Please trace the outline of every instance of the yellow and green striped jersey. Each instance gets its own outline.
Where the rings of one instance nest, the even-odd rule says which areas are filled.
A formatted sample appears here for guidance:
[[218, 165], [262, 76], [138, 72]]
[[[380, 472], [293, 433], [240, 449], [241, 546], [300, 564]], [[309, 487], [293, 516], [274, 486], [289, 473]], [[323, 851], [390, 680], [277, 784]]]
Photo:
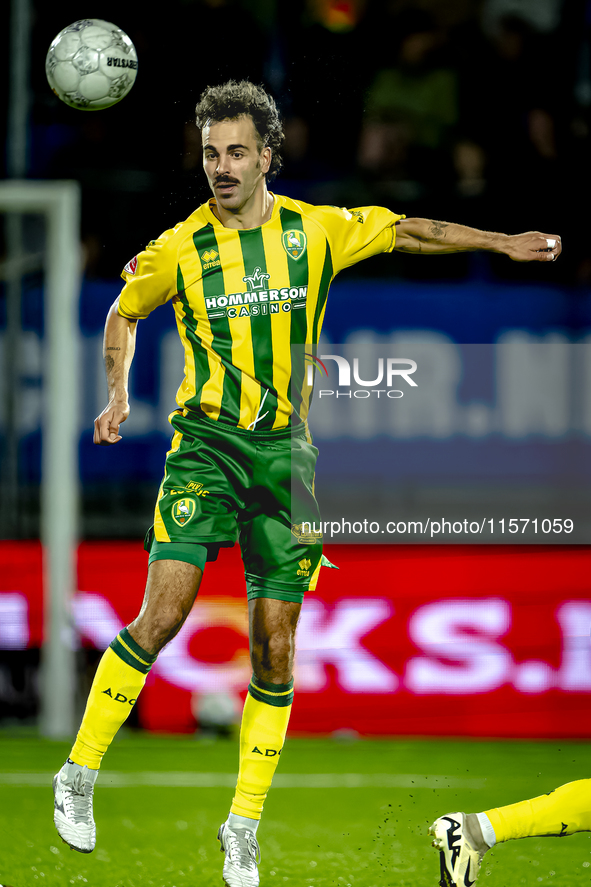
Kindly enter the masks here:
[[396, 221], [402, 217], [382, 207], [365, 207], [349, 210], [328, 206], [314, 206], [275, 194], [272, 216], [264, 225], [251, 229], [225, 228], [212, 211], [213, 199], [201, 206], [185, 221], [161, 235], [127, 265], [121, 275], [126, 282], [119, 300], [119, 314], [132, 320], [143, 318], [160, 305], [172, 300], [185, 353], [185, 376], [177, 394], [177, 405], [200, 416], [242, 428], [256, 427], [256, 431], [282, 428], [305, 420], [311, 394], [304, 384], [304, 373], [292, 365], [292, 345], [309, 346], [312, 351], [320, 335], [330, 283], [339, 271], [371, 256], [394, 249]]

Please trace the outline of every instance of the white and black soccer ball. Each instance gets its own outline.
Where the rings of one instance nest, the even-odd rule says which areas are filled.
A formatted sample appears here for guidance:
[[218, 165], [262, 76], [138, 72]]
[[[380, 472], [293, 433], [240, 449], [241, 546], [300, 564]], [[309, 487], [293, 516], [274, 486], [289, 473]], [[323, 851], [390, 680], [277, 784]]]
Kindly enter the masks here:
[[192, 712], [200, 728], [206, 732], [226, 733], [231, 731], [231, 728], [239, 723], [243, 707], [240, 697], [229, 692], [211, 692], [202, 694], [195, 693], [192, 698]]
[[114, 24], [98, 19], [83, 19], [72, 24], [60, 31], [51, 44], [46, 59], [46, 75], [50, 86], [59, 99], [73, 108], [84, 110], [101, 110], [116, 104], [129, 93], [136, 79], [138, 63], [136, 50], [129, 36]]

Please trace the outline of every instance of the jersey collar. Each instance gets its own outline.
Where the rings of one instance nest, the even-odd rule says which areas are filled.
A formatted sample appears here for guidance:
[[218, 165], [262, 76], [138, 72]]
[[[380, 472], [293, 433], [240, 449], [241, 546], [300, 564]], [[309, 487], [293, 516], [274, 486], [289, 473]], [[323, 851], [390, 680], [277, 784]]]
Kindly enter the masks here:
[[225, 230], [254, 230], [269, 225], [276, 220], [279, 214], [282, 204], [280, 195], [277, 195], [273, 192], [268, 192], [273, 198], [273, 207], [271, 216], [268, 221], [261, 226], [257, 226], [257, 228], [243, 229], [232, 229], [226, 228], [213, 212], [211, 207], [216, 205], [216, 200], [213, 196], [203, 205], [204, 213], [210, 224], [218, 228], [222, 228]]

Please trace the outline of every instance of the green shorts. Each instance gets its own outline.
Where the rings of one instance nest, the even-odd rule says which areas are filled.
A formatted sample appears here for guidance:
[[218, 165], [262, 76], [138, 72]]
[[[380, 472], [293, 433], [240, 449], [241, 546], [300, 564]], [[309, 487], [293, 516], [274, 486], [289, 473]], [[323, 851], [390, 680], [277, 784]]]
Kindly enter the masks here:
[[[170, 417], [175, 433], [166, 460], [164, 477], [156, 505], [153, 532], [148, 534], [146, 547], [158, 547], [158, 558], [167, 547], [160, 543], [198, 544], [207, 548], [207, 560], [215, 560], [220, 547], [231, 547], [238, 538], [244, 563], [248, 598], [266, 597], [301, 602], [305, 591], [315, 589], [322, 557], [322, 536], [302, 533], [302, 522], [319, 525], [320, 517], [313, 490], [317, 451], [307, 439], [305, 427], [259, 432], [229, 427], [205, 418], [197, 418], [180, 411]], [[169, 549], [174, 560], [175, 544]]]

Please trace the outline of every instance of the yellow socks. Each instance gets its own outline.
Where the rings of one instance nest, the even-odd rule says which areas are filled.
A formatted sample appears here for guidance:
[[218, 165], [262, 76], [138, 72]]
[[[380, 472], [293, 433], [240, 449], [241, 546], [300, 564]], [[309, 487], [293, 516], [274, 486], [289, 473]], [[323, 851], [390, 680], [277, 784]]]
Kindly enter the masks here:
[[87, 765], [90, 769], [98, 769], [104, 754], [117, 732], [128, 716], [144, 684], [148, 673], [157, 656], [145, 652], [133, 639], [125, 627], [114, 640], [101, 659], [90, 692], [81, 726], [69, 758], [81, 766]]
[[561, 836], [583, 831], [591, 831], [591, 779], [583, 779], [566, 784], [547, 794], [511, 805], [486, 811], [487, 816], [494, 830], [497, 842], [533, 836]]
[[[123, 629], [102, 657], [95, 676], [80, 729], [69, 757], [74, 763], [97, 770], [104, 754], [117, 732], [128, 716], [145, 682], [147, 674], [157, 657], [147, 653], [134, 641], [127, 629]], [[259, 820], [285, 739], [293, 698], [293, 680], [283, 685], [262, 682], [253, 675], [244, 706], [240, 738], [240, 765], [237, 786], [230, 813], [252, 820]]]
[[244, 706], [240, 735], [240, 765], [236, 791], [231, 808], [231, 813], [250, 819], [260, 820], [264, 801], [266, 799], [285, 739], [293, 698], [293, 679], [287, 684], [280, 685], [262, 682], [253, 674]]

